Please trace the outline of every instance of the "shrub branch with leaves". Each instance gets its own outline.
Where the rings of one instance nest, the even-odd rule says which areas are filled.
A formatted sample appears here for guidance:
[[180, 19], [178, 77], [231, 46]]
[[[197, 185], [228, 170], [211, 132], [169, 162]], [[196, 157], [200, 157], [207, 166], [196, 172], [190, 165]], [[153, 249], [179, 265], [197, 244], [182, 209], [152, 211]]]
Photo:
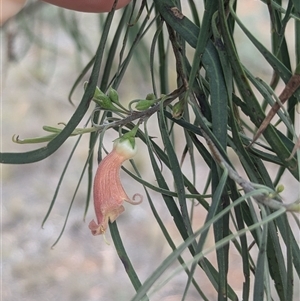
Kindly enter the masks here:
[[[288, 0], [285, 9], [280, 1], [262, 1], [269, 11], [272, 41], [272, 49], [268, 49], [244, 24], [237, 12], [239, 1], [217, 0], [203, 1], [204, 10], [200, 11], [196, 1], [164, 0], [134, 1], [124, 9], [112, 40], [108, 39], [114, 30], [112, 26], [115, 19], [114, 10], [107, 14], [98, 48], [94, 56], [75, 82], [70, 93], [70, 100], [76, 87], [83, 85], [83, 78], [92, 69], [80, 103], [71, 118], [63, 127], [44, 126], [43, 129], [52, 134], [43, 137], [22, 139], [14, 135], [13, 141], [20, 144], [48, 142], [44, 147], [25, 153], [1, 153], [1, 162], [8, 164], [32, 163], [44, 159], [53, 153], [70, 137], [79, 135], [78, 144], [82, 135], [90, 135], [89, 150], [81, 177], [86, 173], [89, 178], [84, 216], [89, 207], [93, 182], [93, 169], [94, 153], [98, 153], [99, 170], [102, 162], [103, 136], [108, 131], [119, 131], [122, 138], [134, 131], [134, 137], [144, 143], [148, 151], [147, 157], [156, 179], [156, 185], [146, 182], [132, 158], [130, 161], [135, 173], [123, 168], [135, 181], [143, 185], [146, 199], [167, 243], [172, 251], [144, 282], [140, 281], [122, 242], [115, 219], [124, 209], [121, 203], [128, 198], [123, 189], [119, 189], [118, 214], [96, 208], [99, 223], [105, 215], [105, 223], [99, 231], [104, 232], [110, 219], [109, 227], [117, 252], [136, 291], [133, 301], [147, 300], [179, 271], [186, 271], [186, 286], [182, 288], [182, 300], [188, 300], [190, 287], [194, 286], [201, 300], [209, 300], [206, 289], [195, 275], [197, 269], [203, 270], [215, 290], [216, 300], [296, 300], [294, 283], [300, 280], [300, 249], [296, 236], [300, 227], [299, 216], [300, 208], [299, 191], [294, 193], [294, 199], [287, 202], [280, 196], [284, 186], [278, 185], [284, 173], [290, 173], [297, 182], [300, 177], [300, 166], [299, 133], [295, 127], [297, 123], [297, 104], [300, 99], [300, 1]], [[142, 55], [147, 57], [152, 89], [147, 96], [131, 101], [128, 106], [117, 90], [123, 79], [130, 75], [127, 67], [140, 55], [139, 46], [143, 49]], [[236, 27], [240, 28], [272, 69], [273, 75], [269, 84], [250, 71], [238, 55], [234, 32]], [[150, 191], [159, 192], [182, 238], [182, 242], [177, 246], [157, 210]], [[241, 295], [236, 293], [227, 281], [230, 273], [229, 252], [234, 247], [241, 259], [244, 278], [240, 279]], [[197, 182], [202, 174], [197, 159], [199, 155], [211, 171], [206, 176], [206, 188], [200, 193]], [[288, 51], [286, 42], [287, 24], [293, 21], [295, 25], [295, 48]], [[193, 212], [195, 206], [199, 206], [207, 213], [202, 228], [195, 228], [192, 221], [198, 218]], [[228, 154], [229, 149], [235, 153], [246, 177], [241, 177], [236, 165]], [[103, 190], [109, 181], [105, 175], [96, 179], [95, 187]], [[165, 271], [177, 260], [180, 264], [179, 268], [166, 279]], [[215, 245], [207, 248], [206, 244], [209, 228], [213, 229]], [[277, 98], [275, 90], [281, 79], [286, 84], [282, 92]], [[119, 62], [116, 73], [111, 74], [112, 65], [119, 50]], [[185, 174], [182, 167], [189, 160], [192, 177]], [[83, 118], [88, 118], [91, 127], [77, 128]], [[160, 135], [153, 139], [152, 122], [158, 125]], [[165, 169], [171, 174], [174, 188], [170, 186], [164, 175]], [[212, 252], [216, 253], [217, 265], [213, 264], [206, 256]], [[43, 223], [48, 219], [56, 199], [57, 190]], [[276, 175], [271, 175], [267, 162], [271, 162], [277, 171]], [[63, 234], [73, 203], [73, 199], [62, 231], [54, 246]], [[116, 178], [123, 160], [123, 156], [113, 172]], [[298, 228], [294, 231], [289, 224], [294, 217]], [[259, 250], [256, 258], [249, 252], [254, 246]], [[270, 124], [276, 113], [280, 120], [274, 125]], [[91, 116], [86, 117], [89, 106], [95, 107]], [[182, 255], [188, 250], [191, 260], [186, 260]], [[292, 67], [291, 56], [296, 56], [296, 65]], [[61, 182], [72, 156], [73, 151], [61, 177]], [[178, 146], [184, 145], [183, 153], [179, 153]], [[266, 114], [267, 104], [271, 106], [270, 112]], [[97, 191], [104, 197], [106, 191]], [[148, 35], [153, 35], [149, 45]], [[94, 223], [90, 228], [96, 230]]]

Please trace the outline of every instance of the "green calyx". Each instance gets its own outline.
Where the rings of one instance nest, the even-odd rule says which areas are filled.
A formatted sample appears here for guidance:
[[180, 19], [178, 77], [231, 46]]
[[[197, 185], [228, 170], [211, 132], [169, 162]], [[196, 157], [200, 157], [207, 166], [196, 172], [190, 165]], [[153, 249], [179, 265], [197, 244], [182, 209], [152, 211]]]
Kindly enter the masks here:
[[141, 111], [145, 110], [151, 107], [157, 100], [153, 100], [141, 99], [143, 100], [138, 100], [138, 101], [135, 107], [136, 110]]
[[146, 99], [144, 99], [136, 100], [137, 103], [135, 107], [136, 110], [141, 111], [145, 110], [149, 108], [153, 105], [158, 101], [153, 93], [151, 93], [146, 96]]
[[133, 149], [135, 148], [135, 138], [138, 128], [138, 123], [133, 129], [123, 135], [119, 138], [118, 138], [114, 141], [118, 141], [122, 143], [123, 142], [126, 140], [128, 140]]

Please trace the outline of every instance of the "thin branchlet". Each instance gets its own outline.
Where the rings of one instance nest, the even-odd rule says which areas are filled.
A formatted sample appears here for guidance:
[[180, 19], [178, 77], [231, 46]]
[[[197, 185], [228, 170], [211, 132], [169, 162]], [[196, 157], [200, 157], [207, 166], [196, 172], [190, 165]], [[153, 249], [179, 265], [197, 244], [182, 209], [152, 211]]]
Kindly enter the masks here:
[[[161, 109], [161, 105], [159, 101], [157, 104], [144, 111], [133, 111], [129, 116], [119, 120], [110, 123], [100, 124], [93, 123], [93, 127], [95, 127], [96, 128], [98, 132], [102, 132], [105, 128], [105, 130], [109, 128], [123, 126], [135, 120], [140, 119], [144, 120], [149, 118], [152, 115]], [[182, 86], [162, 98], [163, 104], [165, 106], [169, 105], [169, 104], [186, 90], [187, 89], [183, 86]]]
[[265, 186], [253, 183], [243, 178], [228, 164], [219, 151], [213, 142], [207, 134], [200, 128], [202, 134], [205, 139], [210, 150], [213, 158], [218, 165], [222, 168], [228, 170], [228, 176], [239, 185], [243, 188], [244, 192], [247, 193], [255, 191], [259, 188], [266, 188], [266, 194], [259, 193], [253, 197], [257, 202], [264, 205], [269, 207], [269, 208], [277, 210], [277, 209], [284, 208], [288, 211], [296, 212], [300, 212], [300, 204], [299, 200], [293, 203], [289, 204], [285, 204], [273, 198], [276, 196], [278, 197], [278, 193]]

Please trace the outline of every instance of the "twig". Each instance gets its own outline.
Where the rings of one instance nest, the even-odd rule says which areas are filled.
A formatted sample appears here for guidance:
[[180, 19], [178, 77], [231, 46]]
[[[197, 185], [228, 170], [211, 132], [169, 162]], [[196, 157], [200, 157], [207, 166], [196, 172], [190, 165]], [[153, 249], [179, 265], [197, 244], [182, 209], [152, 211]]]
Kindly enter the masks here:
[[300, 212], [300, 199], [290, 204], [284, 204], [281, 202], [274, 199], [275, 196], [278, 196], [278, 193], [265, 186], [250, 182], [250, 181], [246, 180], [239, 175], [225, 160], [222, 156], [213, 142], [209, 137], [204, 131], [205, 130], [201, 129], [200, 130], [208, 145], [210, 149], [213, 158], [218, 165], [222, 168], [228, 170], [228, 176], [239, 185], [242, 187], [245, 193], [249, 193], [254, 191], [258, 188], [264, 188], [271, 193], [265, 194], [258, 194], [253, 197], [257, 202], [264, 205], [276, 210], [284, 208], [288, 211], [295, 212]]
[[282, 92], [279, 96], [280, 103], [275, 103], [265, 118], [254, 136], [252, 142], [246, 147], [250, 147], [259, 137], [265, 130], [277, 112], [281, 107], [295, 92], [299, 87], [300, 85], [300, 74], [295, 73], [290, 79], [286, 85]]
[[[103, 124], [99, 125], [94, 123], [93, 126], [98, 130], [96, 131], [100, 132], [105, 129], [105, 130], [109, 128], [122, 126], [127, 124], [133, 121], [139, 119], [143, 119], [141, 120], [147, 119], [152, 115], [159, 110], [161, 106], [160, 101], [159, 103], [148, 109], [143, 111], [133, 111], [130, 116], [124, 118], [108, 124]], [[171, 93], [163, 97], [163, 105], [165, 106], [169, 105], [169, 104], [186, 90], [185, 86], [182, 86], [175, 90]]]

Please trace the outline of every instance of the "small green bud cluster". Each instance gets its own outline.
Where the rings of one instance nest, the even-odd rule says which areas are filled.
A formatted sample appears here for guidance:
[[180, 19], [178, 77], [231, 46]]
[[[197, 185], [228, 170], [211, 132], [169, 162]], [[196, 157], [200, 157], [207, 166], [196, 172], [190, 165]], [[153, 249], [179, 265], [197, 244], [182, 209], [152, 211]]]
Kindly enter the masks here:
[[[107, 94], [103, 93], [99, 88], [100, 87], [96, 87], [92, 101], [93, 100], [101, 109], [108, 110], [114, 112], [124, 113], [128, 113], [127, 109], [123, 107], [119, 101], [119, 96], [116, 90], [111, 87], [108, 90]], [[87, 84], [86, 82], [83, 87], [86, 88]]]

